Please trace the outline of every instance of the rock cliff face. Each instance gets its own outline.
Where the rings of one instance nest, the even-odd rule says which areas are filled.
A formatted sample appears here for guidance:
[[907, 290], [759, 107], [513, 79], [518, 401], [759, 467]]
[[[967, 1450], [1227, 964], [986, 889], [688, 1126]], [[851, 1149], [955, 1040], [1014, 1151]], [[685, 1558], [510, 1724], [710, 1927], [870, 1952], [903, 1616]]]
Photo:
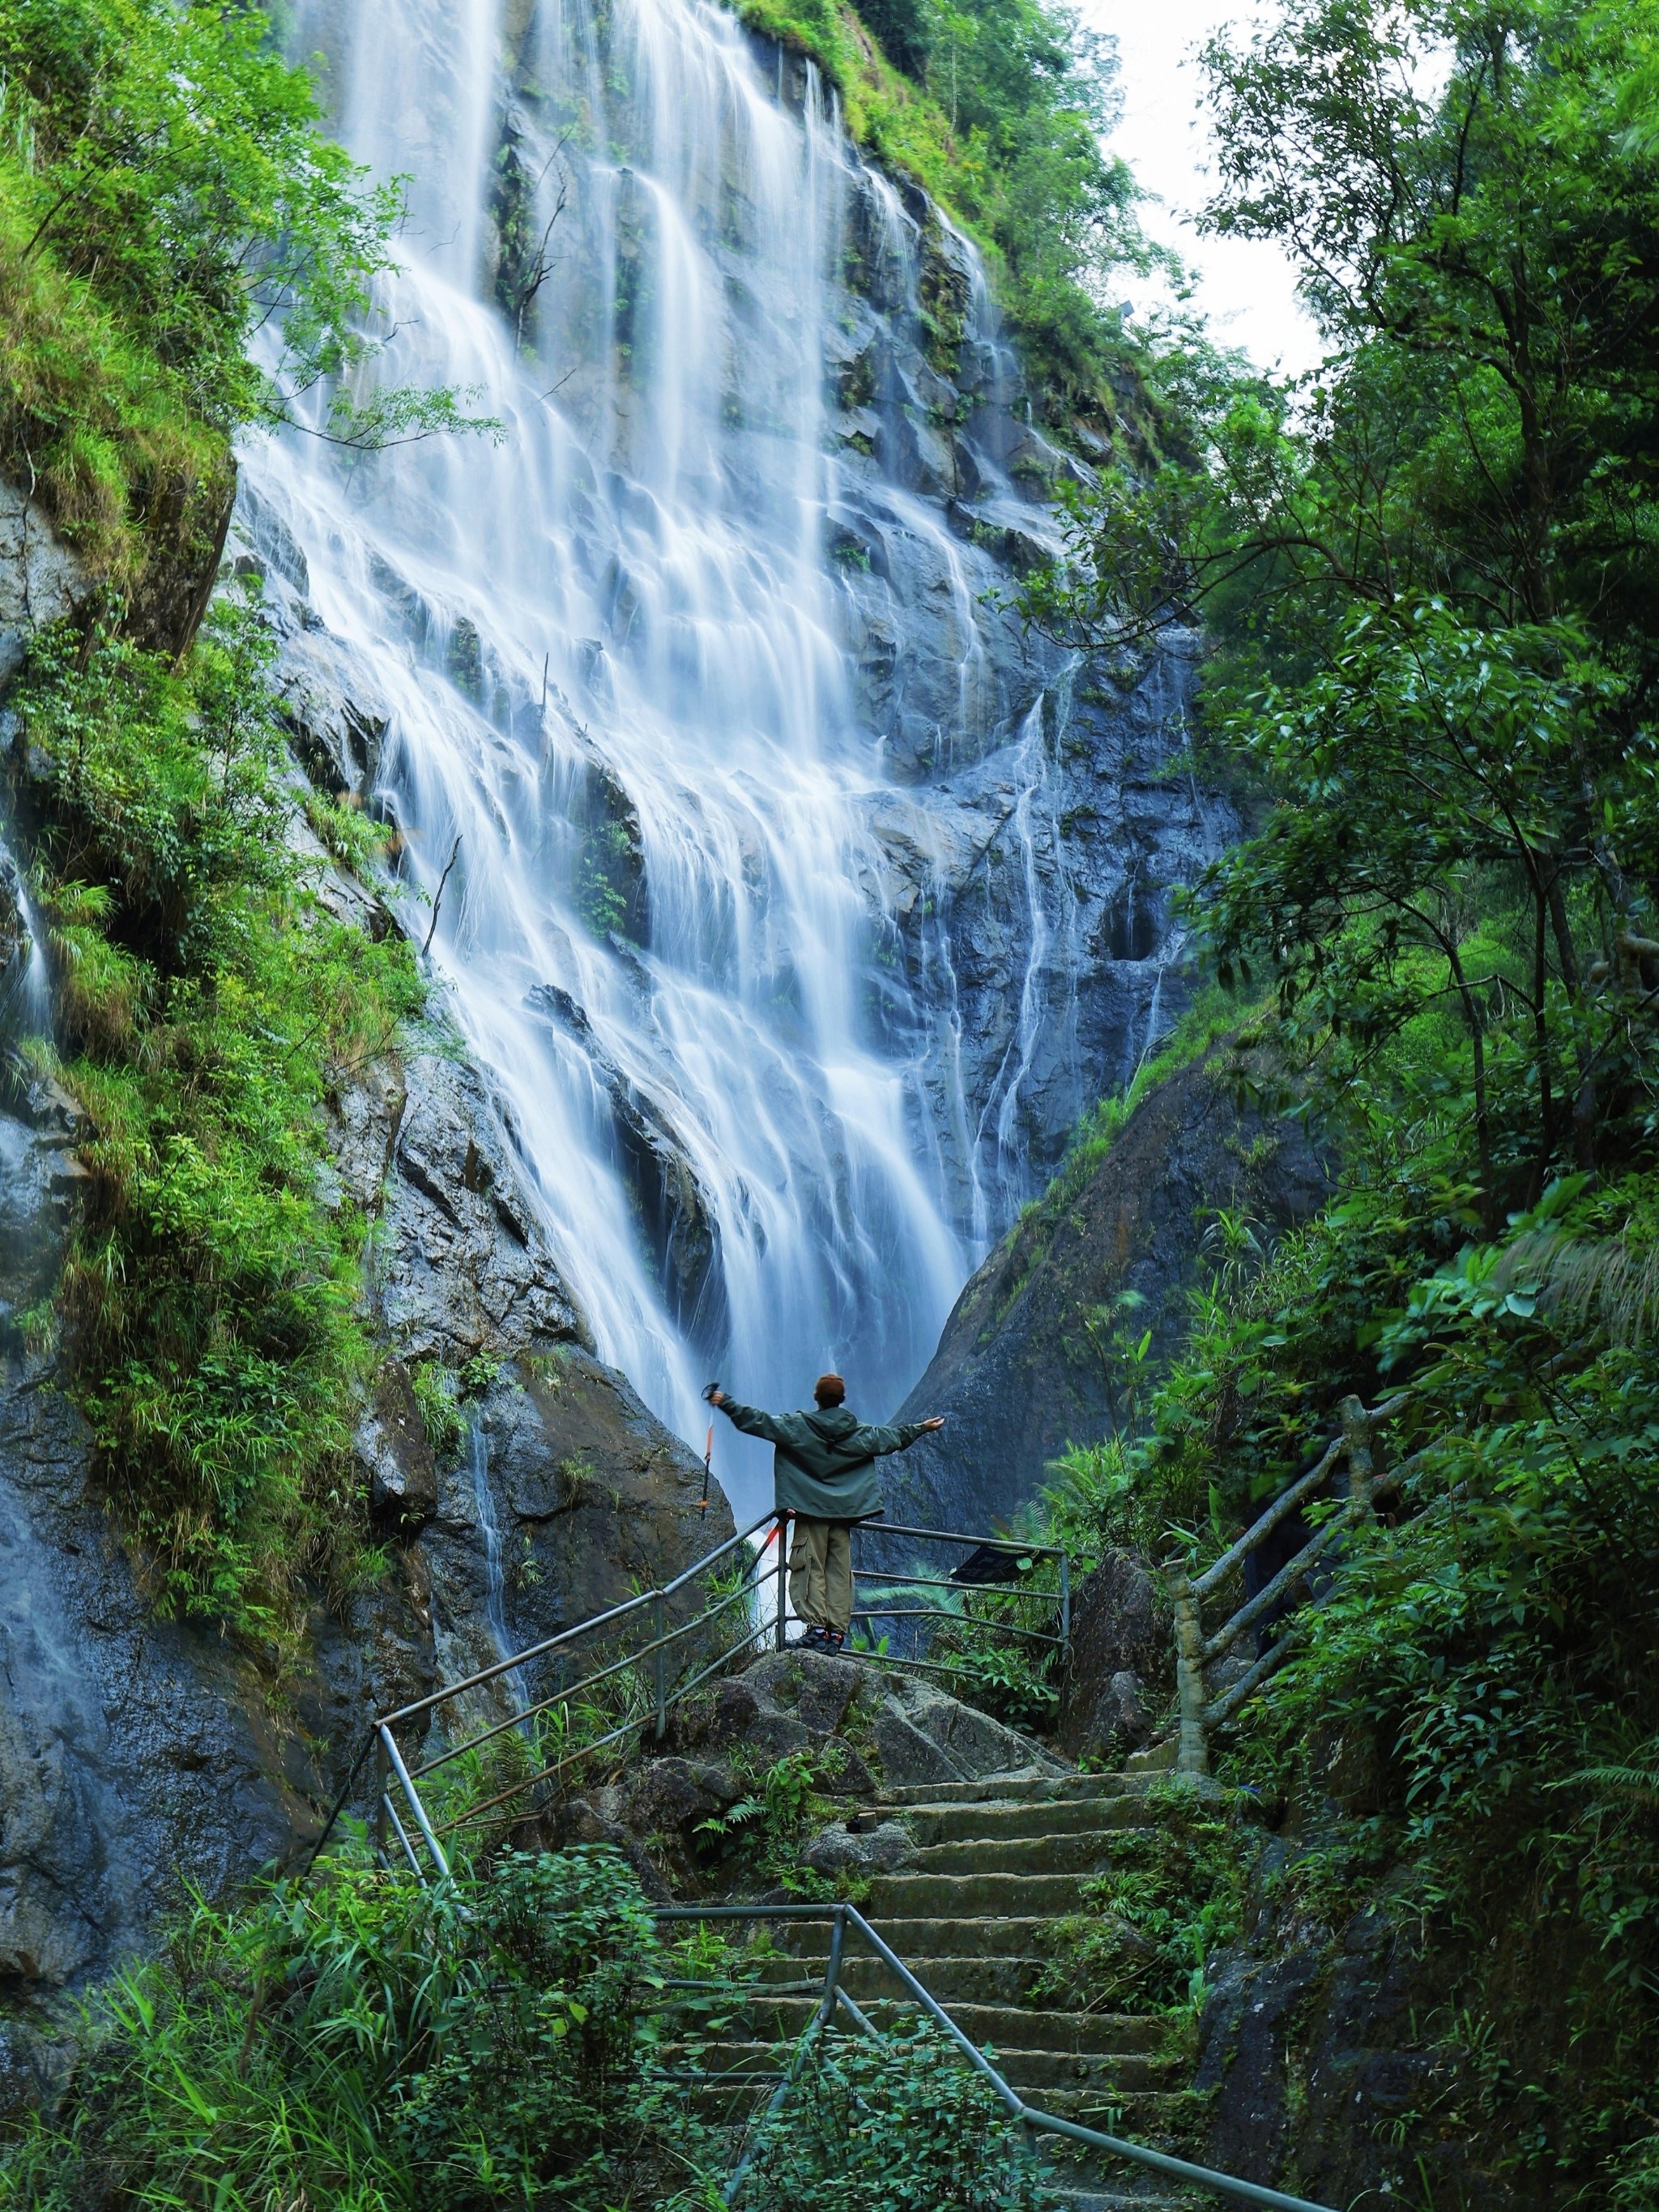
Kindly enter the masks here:
[[1240, 1100], [1231, 1052], [1219, 1048], [1152, 1090], [1133, 1114], [1100, 1163], [1087, 1173], [1064, 1172], [1042, 1202], [1025, 1214], [963, 1291], [931, 1364], [900, 1412], [902, 1419], [945, 1413], [948, 1428], [922, 1440], [896, 1464], [889, 1510], [904, 1519], [989, 1529], [1038, 1491], [1049, 1464], [1066, 1446], [1111, 1433], [1123, 1378], [1111, 1345], [1114, 1333], [1152, 1331], [1152, 1355], [1169, 1356], [1186, 1325], [1185, 1294], [1199, 1267], [1205, 1213], [1219, 1207], [1242, 1208], [1268, 1233], [1309, 1217], [1328, 1194], [1327, 1173], [1302, 1124]]

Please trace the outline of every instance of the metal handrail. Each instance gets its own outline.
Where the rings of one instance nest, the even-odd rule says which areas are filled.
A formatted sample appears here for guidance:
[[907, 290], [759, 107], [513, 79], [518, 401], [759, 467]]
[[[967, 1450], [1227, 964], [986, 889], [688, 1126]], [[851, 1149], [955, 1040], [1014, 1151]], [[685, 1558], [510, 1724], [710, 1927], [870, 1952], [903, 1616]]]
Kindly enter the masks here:
[[[448, 1867], [440, 1840], [539, 1790], [574, 1765], [623, 1741], [647, 1724], [661, 1740], [670, 1711], [769, 1634], [783, 1649], [787, 1633], [787, 1514], [774, 1510], [722, 1541], [663, 1585], [642, 1592], [448, 1685], [377, 1717], [309, 1854], [313, 1867], [349, 1799], [368, 1752], [374, 1753], [376, 1772], [370, 1800], [374, 1846], [384, 1863], [389, 1837], [419, 1872], [411, 1826], [444, 1877]], [[420, 1783], [514, 1732], [526, 1734], [538, 1720], [641, 1668], [652, 1674], [652, 1712], [629, 1717], [434, 1824], [417, 1792]], [[582, 1642], [623, 1630], [648, 1613], [651, 1625], [645, 1642], [438, 1747], [411, 1766], [397, 1750], [394, 1731], [413, 1722], [428, 1722], [459, 1699]], [[933, 1542], [1059, 1561], [1058, 1592], [1031, 1593], [1054, 1600], [1056, 1633], [939, 1606], [860, 1608], [855, 1620], [938, 1620], [955, 1627], [996, 1630], [1064, 1654], [1070, 1644], [1071, 1556], [1061, 1547], [871, 1520], [854, 1525], [912, 1542]], [[675, 1596], [729, 1559], [744, 1554], [749, 1562], [738, 1583], [676, 1626], [667, 1626], [667, 1606]], [[684, 1650], [739, 1605], [744, 1608], [743, 1633], [710, 1660], [694, 1646], [691, 1668], [670, 1677], [669, 1654]], [[969, 1595], [972, 1587], [902, 1570], [857, 1569], [854, 1578], [898, 1594], [948, 1587]], [[950, 1675], [960, 1670], [938, 1660], [860, 1647], [850, 1655], [867, 1664]], [[754, 1602], [773, 1574], [777, 1590], [769, 1625]], [[541, 1816], [535, 1808], [503, 1819], [509, 1829]]]
[[[1294, 1621], [1237, 1681], [1213, 1700], [1209, 1697], [1205, 1673], [1300, 1583], [1322, 1557], [1335, 1549], [1345, 1534], [1370, 1514], [1376, 1497], [1396, 1486], [1415, 1462], [1409, 1461], [1390, 1473], [1379, 1473], [1376, 1462], [1376, 1428], [1404, 1410], [1409, 1397], [1401, 1392], [1368, 1411], [1358, 1397], [1347, 1396], [1340, 1403], [1340, 1434], [1329, 1441], [1317, 1462], [1295, 1480], [1207, 1569], [1194, 1577], [1171, 1566], [1165, 1577], [1173, 1609], [1180, 1720], [1177, 1770], [1200, 1775], [1208, 1771], [1208, 1734], [1230, 1721], [1251, 1694], [1284, 1663], [1300, 1638], [1300, 1624]], [[1349, 1462], [1349, 1495], [1332, 1516], [1260, 1591], [1237, 1607], [1219, 1628], [1206, 1637], [1202, 1619], [1202, 1601], [1218, 1590], [1278, 1526], [1328, 1480], [1344, 1454]]]
[[[1329, 2212], [1329, 2208], [1056, 2116], [1028, 2104], [860, 1912], [848, 1903], [831, 1905], [679, 1905], [653, 1908], [658, 1923], [714, 1921], [830, 1923], [830, 1940], [820, 2004], [796, 2045], [791, 2061], [768, 2105], [763, 2118], [774, 2118], [786, 2102], [807, 2051], [842, 2008], [860, 2033], [880, 2045], [887, 2039], [846, 1992], [841, 1982], [847, 1933], [855, 1933], [898, 1981], [908, 1997], [951, 2041], [969, 2064], [986, 2080], [1011, 2117], [1034, 2136], [1054, 2135], [1105, 2152], [1146, 2169], [1273, 2212]], [[727, 2206], [734, 2203], [754, 2154], [751, 2142], [721, 2194]]]

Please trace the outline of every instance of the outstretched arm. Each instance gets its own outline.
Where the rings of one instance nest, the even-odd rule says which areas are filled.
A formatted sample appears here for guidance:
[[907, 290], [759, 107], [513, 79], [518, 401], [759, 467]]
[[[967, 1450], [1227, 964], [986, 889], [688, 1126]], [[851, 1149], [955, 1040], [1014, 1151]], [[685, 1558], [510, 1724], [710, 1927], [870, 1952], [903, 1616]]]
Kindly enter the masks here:
[[717, 1389], [710, 1394], [709, 1402], [724, 1412], [739, 1431], [754, 1435], [775, 1444], [781, 1440], [778, 1425], [774, 1418], [764, 1411], [744, 1405]]
[[944, 1417], [933, 1417], [920, 1422], [893, 1425], [867, 1425], [861, 1427], [854, 1441], [856, 1446], [874, 1457], [907, 1449], [925, 1433], [942, 1429], [945, 1425]]

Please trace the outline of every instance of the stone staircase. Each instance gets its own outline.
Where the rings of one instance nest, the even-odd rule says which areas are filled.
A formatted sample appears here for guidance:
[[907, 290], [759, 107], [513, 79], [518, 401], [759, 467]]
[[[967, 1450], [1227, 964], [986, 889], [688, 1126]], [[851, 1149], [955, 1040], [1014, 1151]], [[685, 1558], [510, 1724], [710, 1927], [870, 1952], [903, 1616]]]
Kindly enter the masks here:
[[[1055, 1923], [1080, 1908], [1085, 1881], [1110, 1860], [1115, 1843], [1157, 1817], [1146, 1795], [1159, 1759], [1154, 1753], [1134, 1771], [1109, 1775], [1015, 1776], [890, 1788], [873, 1809], [877, 1818], [902, 1820], [918, 1848], [900, 1870], [874, 1876], [862, 1912], [918, 1978], [1028, 2102], [1057, 2117], [1161, 2147], [1171, 2144], [1188, 2101], [1184, 2062], [1164, 2054], [1160, 2023], [1143, 2016], [1062, 2010], [1034, 1990], [1052, 1952]], [[768, 1960], [754, 2003], [722, 2048], [720, 2064], [763, 2070], [774, 2041], [799, 2035], [817, 2002], [786, 1986], [825, 1972], [828, 1930], [812, 1930], [793, 1954]], [[1139, 2169], [1046, 2136], [1039, 2147], [1077, 2212], [1153, 2211], [1216, 2201], [1189, 2197]], [[910, 2008], [890, 1971], [850, 1938], [842, 1970], [845, 1988], [878, 2026], [904, 2017]]]

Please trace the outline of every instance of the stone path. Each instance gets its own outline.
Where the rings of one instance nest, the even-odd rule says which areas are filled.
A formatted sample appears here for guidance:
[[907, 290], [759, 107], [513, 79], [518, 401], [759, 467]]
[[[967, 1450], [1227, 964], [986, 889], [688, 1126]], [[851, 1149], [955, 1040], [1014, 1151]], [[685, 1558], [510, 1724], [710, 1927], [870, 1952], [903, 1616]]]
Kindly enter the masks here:
[[[875, 1809], [878, 1819], [902, 1820], [918, 1848], [901, 1869], [874, 1876], [863, 1914], [1027, 2101], [1058, 2117], [1158, 2145], [1174, 2132], [1187, 2096], [1184, 2062], [1164, 2055], [1160, 2022], [1143, 2016], [1062, 2010], [1034, 1990], [1051, 1953], [1054, 1923], [1080, 1908], [1085, 1881], [1109, 1860], [1122, 1834], [1156, 1818], [1146, 1794], [1153, 1773], [1144, 1759], [1139, 1771], [1099, 1776], [1006, 1777], [888, 1788]], [[1047, 2137], [1042, 2149], [1062, 2179], [1076, 2212], [1131, 2206], [1142, 2212], [1217, 2200], [1184, 2197], [1153, 2176]], [[764, 2069], [770, 2038], [798, 2037], [816, 2008], [811, 1996], [780, 1993], [751, 2008], [748, 2040], [723, 2047], [720, 2063]], [[878, 2026], [904, 2015], [907, 2008], [891, 1971], [850, 1942], [843, 1970], [846, 1990]], [[799, 1955], [769, 1961], [765, 1982], [781, 1987], [825, 1971], [828, 1932], [804, 1937]]]

